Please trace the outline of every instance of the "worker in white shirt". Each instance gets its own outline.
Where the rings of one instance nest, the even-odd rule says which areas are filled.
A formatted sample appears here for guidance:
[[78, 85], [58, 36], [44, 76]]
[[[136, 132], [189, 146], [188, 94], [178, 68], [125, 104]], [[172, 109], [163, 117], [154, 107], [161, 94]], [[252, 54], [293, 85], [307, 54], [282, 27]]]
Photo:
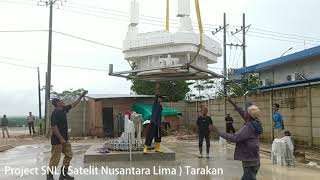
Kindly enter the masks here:
[[[35, 118], [32, 114], [32, 112], [29, 112], [29, 116], [27, 117], [27, 121], [29, 129], [30, 136], [32, 133], [35, 134], [34, 125]], [[32, 132], [31, 130], [32, 128]]]

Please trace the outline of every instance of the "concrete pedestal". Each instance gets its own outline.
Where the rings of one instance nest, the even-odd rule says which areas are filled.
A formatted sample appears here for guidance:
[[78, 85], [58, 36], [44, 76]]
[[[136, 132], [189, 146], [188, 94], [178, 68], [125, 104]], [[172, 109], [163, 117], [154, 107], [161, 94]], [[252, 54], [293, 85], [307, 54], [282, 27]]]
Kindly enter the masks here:
[[2, 152], [10, 149], [14, 147], [11, 145], [1, 145], [0, 148], [0, 152]]
[[[84, 163], [102, 162], [123, 161], [130, 161], [130, 156], [129, 152], [119, 151], [114, 151], [110, 153], [106, 154], [99, 153], [99, 148], [101, 148], [101, 144], [97, 145], [92, 145], [86, 152], [84, 156]], [[166, 147], [162, 145], [161, 146], [161, 153], [157, 153], [153, 150], [150, 150], [148, 154], [144, 154], [143, 152], [132, 152], [132, 161], [174, 161], [175, 159], [175, 152]]]

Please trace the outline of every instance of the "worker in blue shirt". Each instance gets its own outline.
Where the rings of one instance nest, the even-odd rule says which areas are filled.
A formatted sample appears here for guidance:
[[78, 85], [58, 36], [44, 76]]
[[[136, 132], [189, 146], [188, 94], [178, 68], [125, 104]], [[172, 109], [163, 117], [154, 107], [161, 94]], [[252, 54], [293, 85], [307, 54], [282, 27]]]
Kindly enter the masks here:
[[284, 125], [283, 120], [282, 114], [279, 111], [280, 105], [276, 103], [274, 104], [273, 105], [273, 128], [274, 138], [282, 138], [283, 136]]

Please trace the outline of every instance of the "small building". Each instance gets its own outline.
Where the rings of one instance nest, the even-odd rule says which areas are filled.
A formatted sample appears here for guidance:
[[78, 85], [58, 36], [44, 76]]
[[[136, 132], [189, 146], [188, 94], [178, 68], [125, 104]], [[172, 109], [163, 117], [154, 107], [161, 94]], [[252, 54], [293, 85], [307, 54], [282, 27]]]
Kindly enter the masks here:
[[[150, 108], [146, 110], [150, 112], [150, 113], [146, 113], [146, 117], [152, 116], [151, 115], [151, 106], [155, 95], [141, 95], [119, 94], [89, 94], [85, 101], [81, 101], [79, 105], [72, 109], [68, 114], [68, 122], [69, 134], [74, 137], [81, 136], [115, 137], [120, 136], [123, 131], [124, 127], [124, 115], [133, 110], [134, 105], [141, 104]], [[181, 121], [181, 116], [184, 112], [184, 104], [177, 103], [168, 102], [163, 104], [165, 110], [164, 115], [163, 122], [170, 122], [171, 130], [175, 130], [179, 128], [179, 125]], [[47, 120], [46, 132], [49, 133], [51, 130], [50, 124], [50, 120]], [[52, 105], [48, 111], [52, 112], [54, 108]], [[172, 108], [173, 106], [179, 109], [179, 112]], [[144, 118], [145, 120], [149, 120], [151, 118]]]
[[313, 84], [320, 83], [320, 45], [315, 47], [277, 58], [257, 64], [243, 68], [235, 70], [234, 75], [240, 75], [248, 73], [258, 73], [260, 78], [260, 86], [258, 89], [265, 91], [279, 89], [289, 87], [304, 86], [309, 84]]
[[116, 137], [122, 132], [118, 132], [120, 124], [118, 120], [119, 116], [120, 116], [127, 112], [131, 111], [133, 104], [138, 103], [152, 103], [154, 96], [150, 95], [134, 95], [112, 94], [98, 94], [96, 95], [88, 95], [89, 99], [88, 103], [89, 113], [88, 117], [89, 123], [88, 132], [87, 134], [92, 136], [109, 137]]

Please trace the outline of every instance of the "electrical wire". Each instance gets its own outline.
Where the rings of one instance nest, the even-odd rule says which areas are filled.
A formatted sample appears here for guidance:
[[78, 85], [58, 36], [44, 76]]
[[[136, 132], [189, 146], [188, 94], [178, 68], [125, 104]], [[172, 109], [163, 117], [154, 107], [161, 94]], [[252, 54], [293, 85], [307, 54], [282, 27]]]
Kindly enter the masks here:
[[[101, 13], [94, 11], [88, 10], [84, 10], [80, 8], [76, 8], [67, 6], [63, 6], [65, 7], [60, 9], [61, 10], [68, 12], [85, 15], [92, 16], [100, 18], [123, 21], [127, 23], [129, 20], [129, 16], [127, 15], [119, 15], [111, 13]], [[152, 20], [141, 18], [140, 19], [140, 24], [144, 24], [162, 27], [164, 27], [165, 23], [165, 21], [157, 20]], [[179, 23], [170, 22], [170, 26], [171, 26], [176, 29], [179, 28]], [[204, 27], [205, 29], [205, 31], [212, 31], [212, 28], [210, 27]], [[198, 31], [198, 27], [194, 24], [193, 23], [193, 28]]]
[[[86, 8], [79, 8], [77, 9], [79, 10], [72, 10], [72, 8], [76, 9], [78, 8], [76, 7], [67, 8], [70, 6], [62, 6], [60, 7], [65, 7], [60, 9], [79, 14], [93, 16], [101, 18], [116, 20], [125, 21], [123, 22], [128, 22], [129, 17], [127, 12], [102, 8], [99, 8], [103, 10], [108, 11], [114, 12], [112, 13], [104, 12], [104, 14], [108, 14], [110, 16], [108, 17], [100, 15], [102, 13], [96, 11], [90, 10]], [[141, 15], [142, 16], [141, 20], [141, 24], [145, 24], [163, 27], [164, 22], [165, 22], [162, 18], [153, 16]], [[208, 32], [215, 28], [219, 26], [220, 25], [207, 24], [202, 24], [204, 25], [204, 29], [207, 33]], [[178, 20], [172, 19], [172, 21], [176, 21], [170, 24], [172, 24], [174, 28], [178, 28], [179, 22]], [[197, 30], [196, 23], [193, 22], [194, 29]], [[82, 9], [86, 11], [87, 12], [80, 11], [79, 9]], [[31, 3], [27, 4], [33, 6], [37, 4], [29, 4]], [[117, 13], [123, 13], [121, 14], [114, 14], [115, 11]], [[4, 2], [13, 3], [10, 1], [6, 1]], [[17, 5], [20, 2], [16, 2]], [[157, 24], [156, 22], [160, 23], [162, 24]], [[233, 28], [237, 27], [239, 26], [233, 26], [235, 27]], [[125, 18], [126, 19], [121, 19], [121, 18]], [[88, 11], [90, 12], [92, 13], [88, 13]], [[94, 13], [96, 14], [91, 14]]]
[[70, 37], [80, 40], [96, 44], [108, 47], [119, 50], [122, 50], [122, 48], [110, 45], [109, 45], [99, 42], [87, 39], [77, 36], [65, 33], [58, 31], [52, 31], [55, 33]]
[[271, 36], [281, 38], [289, 39], [302, 40], [310, 42], [320, 42], [320, 40], [309, 40], [301, 38], [294, 37], [290, 37], [286, 36], [273, 34], [270, 33], [266, 33], [254, 31], [250, 31], [250, 33], [259, 34]]
[[46, 32], [49, 30], [0, 30], [0, 33], [14, 33], [29, 32]]
[[[12, 4], [25, 5], [32, 5], [33, 6], [38, 4], [34, 3], [36, 4], [30, 3], [29, 3], [21, 1], [7, 0], [0, 0], [0, 3]], [[32, 1], [27, 1], [30, 2]]]
[[12, 63], [8, 62], [0, 61], [1, 64], [5, 64], [15, 66], [26, 68], [32, 69], [36, 69], [36, 67], [33, 67], [19, 64]]
[[[82, 9], [96, 13], [106, 13], [110, 15], [127, 18], [125, 19], [120, 19], [127, 22], [127, 21], [129, 17], [127, 12], [123, 11], [109, 9], [101, 7], [94, 6], [86, 4], [78, 3], [71, 1], [67, 2], [76, 6], [62, 6], [64, 7], [68, 7]], [[252, 29], [257, 31], [253, 31], [253, 33], [266, 35], [274, 37], [280, 37], [288, 39], [289, 38], [299, 40], [304, 40], [308, 42], [312, 41], [315, 42], [320, 42], [320, 38], [317, 38], [299, 35], [284, 33], [269, 30], [258, 28], [253, 27]], [[146, 24], [158, 26], [162, 26], [162, 28], [165, 22], [164, 18], [152, 16], [144, 15], [139, 15], [141, 16], [142, 24]], [[37, 2], [37, 0], [26, 0], [22, 1], [22, 0], [19, 1], [15, 0], [16, 1], [9, 0], [11, 1], [5, 0], [0, 0], [0, 2], [12, 3], [19, 4], [23, 4], [34, 5], [36, 4], [26, 3], [27, 2]], [[202, 24], [204, 25], [206, 29], [212, 29], [215, 27], [219, 27], [219, 25], [207, 24]], [[174, 22], [171, 24], [177, 25], [179, 24], [177, 19], [170, 19], [170, 22]], [[119, 20], [113, 17], [107, 17], [110, 19]], [[104, 16], [97, 15], [95, 14], [96, 17], [102, 17]], [[162, 24], [157, 24], [154, 22], [158, 22]], [[66, 10], [70, 12], [70, 9]], [[211, 30], [205, 30], [206, 32]], [[240, 42], [241, 42], [237, 37], [236, 37], [239, 41]], [[238, 26], [233, 26], [236, 27], [240, 27]], [[76, 13], [80, 13], [79, 11]], [[79, 7], [74, 7], [77, 6]], [[113, 14], [116, 13], [118, 14]], [[260, 32], [255, 32], [258, 31]], [[264, 33], [267, 32], [269, 33]]]
[[[60, 64], [52, 64], [52, 66], [66, 68], [79, 69], [83, 70], [98, 71], [103, 72], [107, 72], [109, 71], [105, 69], [91, 68], [84, 67], [78, 66], [64, 65]], [[30, 62], [37, 63], [43, 65], [45, 65], [48, 64], [43, 62], [29, 61], [25, 59], [15, 58], [11, 57], [3, 56], [0, 55], [0, 58], [11, 60], [26, 62]], [[0, 63], [16, 66], [29, 68], [33, 68], [33, 69], [37, 67], [34, 67], [18, 64], [8, 62], [0, 61]]]
[[273, 38], [264, 36], [260, 36], [248, 33], [247, 35], [253, 37], [261, 38], [266, 39], [274, 40], [286, 42], [298, 43], [302, 43], [314, 45], [320, 45], [318, 44], [310, 43], [298, 41], [287, 40], [283, 39]]
[[227, 69], [233, 68], [235, 67], [233, 67], [236, 55], [238, 52], [238, 47], [236, 47], [235, 50], [232, 61], [229, 61], [229, 68]]
[[298, 37], [306, 39], [320, 40], [320, 38], [311, 37], [299, 35], [292, 34], [279, 32], [269, 30], [256, 28], [253, 27], [252, 29], [254, 30], [266, 32], [277, 34], [278, 34], [294, 37]]
[[[99, 7], [86, 4], [74, 3], [76, 2], [69, 1], [69, 3], [76, 5], [81, 8], [86, 7], [84, 8], [88, 9], [88, 7], [92, 9], [99, 9], [101, 13], [101, 11], [105, 12], [109, 12], [118, 13], [129, 17], [128, 14], [128, 12], [123, 11], [115, 10]], [[141, 14], [142, 19], [151, 19], [148, 21], [150, 21], [154, 22], [155, 20], [159, 22], [164, 23], [166, 22], [164, 18], [153, 16]], [[203, 23], [204, 26], [210, 26], [210, 28], [217, 27], [220, 25], [208, 24]], [[179, 24], [179, 20], [175, 19], [169, 19], [170, 22], [175, 22], [172, 24]], [[197, 25], [195, 24], [197, 23], [193, 22], [193, 26]], [[77, 8], [75, 7], [73, 6], [73, 8]], [[89, 11], [93, 11], [95, 10], [91, 10]], [[95, 12], [97, 12], [96, 10]]]

